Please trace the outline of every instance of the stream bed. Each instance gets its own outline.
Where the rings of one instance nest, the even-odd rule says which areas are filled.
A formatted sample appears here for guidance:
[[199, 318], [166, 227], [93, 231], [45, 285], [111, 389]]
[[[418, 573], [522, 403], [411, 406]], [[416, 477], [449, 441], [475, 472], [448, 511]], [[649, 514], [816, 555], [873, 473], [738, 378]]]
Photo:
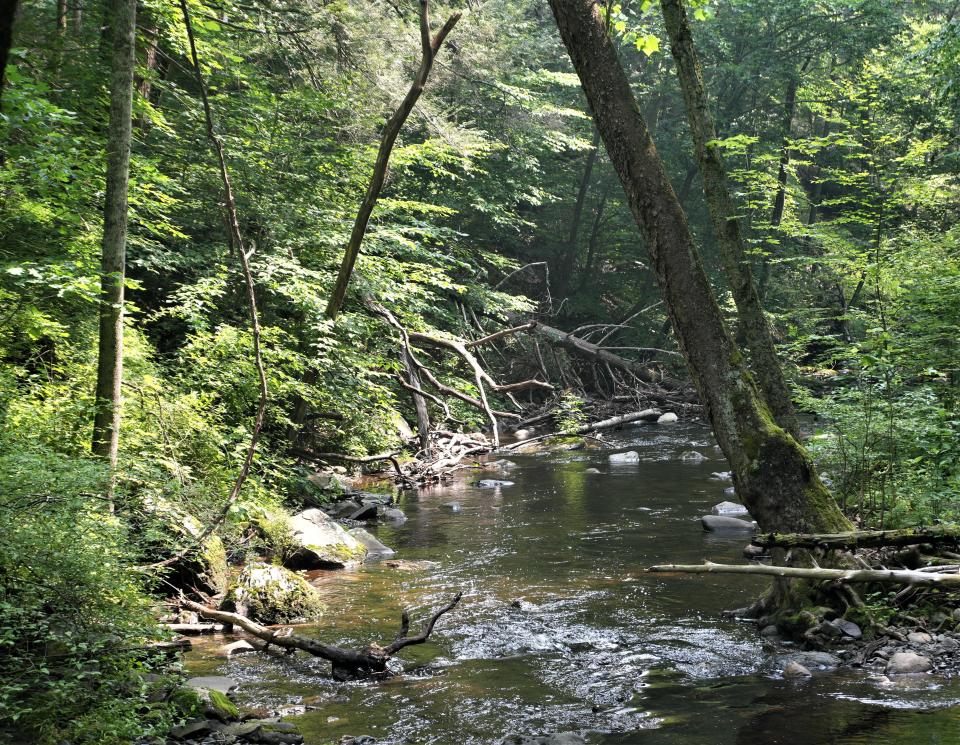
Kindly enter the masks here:
[[[505, 735], [578, 731], [595, 745], [627, 744], [916, 743], [960, 744], [960, 681], [923, 675], [892, 683], [859, 671], [816, 672], [811, 679], [785, 680], [778, 674], [782, 666], [751, 625], [724, 617], [721, 612], [748, 604], [766, 586], [763, 580], [739, 576], [661, 577], [643, 573], [653, 563], [742, 562], [743, 535], [725, 538], [702, 532], [698, 519], [724, 498], [727, 483], [710, 478], [727, 467], [707, 428], [696, 424], [630, 426], [608, 436], [603, 449], [509, 457], [517, 466], [505, 471], [466, 471], [451, 485], [404, 493], [399, 503], [409, 518], [405, 524], [370, 529], [408, 565], [400, 569], [372, 563], [353, 571], [310, 573], [332, 610], [321, 623], [297, 631], [347, 646], [390, 641], [397, 632], [402, 608], [411, 608], [412, 628], [461, 589], [462, 604], [441, 619], [429, 643], [401, 652], [407, 674], [379, 683], [336, 683], [329, 677], [329, 663], [299, 655], [247, 655], [225, 660], [213, 656], [224, 637], [198, 638], [186, 662], [192, 675], [225, 674], [240, 682], [237, 701], [245, 707], [281, 712], [300, 727], [308, 745], [335, 743], [345, 734], [371, 736], [381, 743], [440, 743], [446, 745], [498, 743]], [[640, 463], [609, 464], [608, 454], [630, 448], [640, 453]], [[480, 478], [509, 479], [514, 485], [490, 489], [473, 485]], [[708, 457], [699, 462], [679, 458], [692, 449]]]

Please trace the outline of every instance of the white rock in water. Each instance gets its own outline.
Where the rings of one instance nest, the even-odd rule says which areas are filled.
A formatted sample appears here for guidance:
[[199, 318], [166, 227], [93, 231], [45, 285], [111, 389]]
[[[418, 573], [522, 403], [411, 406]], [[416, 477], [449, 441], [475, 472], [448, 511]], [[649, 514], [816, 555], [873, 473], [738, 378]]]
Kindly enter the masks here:
[[519, 440], [524, 440], [529, 439], [532, 435], [532, 430], [528, 429], [519, 429], [514, 432], [515, 437]]
[[783, 671], [783, 676], [786, 678], [794, 678], [809, 677], [812, 675], [809, 669], [795, 661], [790, 661]]
[[911, 652], [896, 652], [889, 660], [886, 667], [886, 675], [901, 674], [914, 674], [927, 672], [932, 669], [932, 663], [928, 658]]
[[680, 460], [685, 461], [698, 463], [707, 460], [708, 458], [698, 451], [692, 450], [685, 451], [680, 454]]
[[626, 451], [626, 452], [610, 454], [609, 459], [609, 463], [637, 463], [640, 459], [639, 453], [635, 451]]
[[712, 511], [713, 515], [728, 516], [735, 516], [749, 514], [747, 509], [744, 505], [734, 502], [728, 501], [724, 501], [713, 506]]
[[701, 518], [703, 529], [709, 532], [754, 532], [757, 528], [756, 523], [743, 520], [734, 517], [711, 515], [706, 515]]
[[599, 469], [590, 467], [584, 470], [585, 475], [586, 474], [600, 474], [601, 472]]
[[657, 420], [657, 424], [666, 423], [673, 423], [678, 421], [678, 416], [672, 412], [668, 412], [661, 415]]
[[710, 474], [710, 478], [714, 480], [727, 481], [732, 480], [732, 471], [726, 471], [724, 472], [714, 472]]
[[494, 488], [514, 485], [514, 482], [505, 480], [484, 479], [477, 482], [477, 486], [480, 488]]

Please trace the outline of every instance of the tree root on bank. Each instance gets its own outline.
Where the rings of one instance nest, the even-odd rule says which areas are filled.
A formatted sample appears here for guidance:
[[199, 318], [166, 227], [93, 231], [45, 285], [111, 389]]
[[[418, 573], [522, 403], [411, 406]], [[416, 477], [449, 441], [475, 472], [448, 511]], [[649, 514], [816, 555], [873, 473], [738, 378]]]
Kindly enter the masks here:
[[774, 533], [755, 536], [751, 542], [755, 545], [766, 548], [776, 547], [790, 549], [798, 548], [830, 550], [847, 550], [869, 547], [886, 547], [944, 543], [960, 543], [960, 525], [938, 525], [934, 526], [889, 530], [874, 530], [852, 531], [832, 534]]
[[299, 650], [331, 662], [333, 678], [341, 681], [374, 677], [387, 677], [391, 674], [387, 666], [390, 659], [398, 652], [408, 646], [424, 643], [428, 640], [439, 618], [456, 607], [462, 597], [462, 592], [458, 592], [451, 601], [434, 613], [418, 634], [408, 637], [410, 621], [408, 611], [402, 611], [401, 627], [396, 639], [385, 646], [373, 643], [361, 650], [346, 649], [293, 633], [284, 634], [279, 630], [266, 628], [239, 614], [214, 609], [182, 597], [176, 601], [181, 606], [195, 612], [204, 617], [227, 625], [238, 626], [248, 633], [264, 641], [263, 652], [271, 645], [292, 651]]
[[928, 572], [917, 570], [806, 568], [800, 567], [763, 565], [729, 565], [706, 562], [698, 565], [679, 565], [675, 564], [650, 566], [646, 571], [653, 573], [717, 573], [762, 575], [780, 578], [791, 578], [828, 581], [843, 583], [868, 583], [922, 585], [960, 587], [960, 573]]

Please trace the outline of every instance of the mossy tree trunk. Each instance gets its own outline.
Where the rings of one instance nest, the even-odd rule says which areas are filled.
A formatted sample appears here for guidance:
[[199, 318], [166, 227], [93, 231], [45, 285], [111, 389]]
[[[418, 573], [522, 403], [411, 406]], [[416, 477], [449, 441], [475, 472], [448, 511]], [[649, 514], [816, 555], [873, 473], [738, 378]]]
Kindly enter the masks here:
[[703, 184], [714, 233], [721, 253], [725, 275], [736, 305], [740, 327], [750, 351], [750, 368], [778, 424], [797, 438], [799, 434], [794, 407], [776, 350], [771, 329], [763, 310], [749, 260], [744, 247], [736, 207], [729, 191], [716, 131], [702, 77], [700, 62], [694, 45], [689, 20], [682, 0], [661, 0], [661, 6], [682, 91], [694, 145], [695, 155]]
[[729, 334], [703, 268], [685, 216], [664, 169], [612, 43], [605, 31], [601, 8], [594, 0], [549, 0], [560, 32], [582, 85], [609, 156], [621, 182], [632, 213], [642, 233], [674, 330], [718, 441], [731, 466], [738, 493], [764, 530], [835, 532], [850, 529], [850, 525], [817, 475], [810, 458], [797, 441], [777, 424]]

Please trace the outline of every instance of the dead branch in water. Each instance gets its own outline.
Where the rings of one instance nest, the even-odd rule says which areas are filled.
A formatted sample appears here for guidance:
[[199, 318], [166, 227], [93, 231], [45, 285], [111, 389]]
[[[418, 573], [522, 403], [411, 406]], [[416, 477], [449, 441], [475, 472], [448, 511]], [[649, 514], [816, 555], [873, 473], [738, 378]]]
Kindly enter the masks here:
[[409, 615], [407, 611], [403, 613], [400, 633], [394, 641], [384, 647], [374, 643], [361, 650], [346, 649], [338, 646], [326, 644], [318, 640], [292, 633], [281, 636], [277, 632], [260, 625], [240, 614], [213, 609], [182, 597], [177, 601], [181, 606], [209, 619], [236, 626], [269, 644], [289, 650], [299, 650], [332, 662], [332, 676], [338, 680], [345, 680], [389, 675], [387, 664], [390, 658], [405, 647], [427, 642], [439, 618], [455, 608], [462, 598], [462, 592], [458, 592], [451, 601], [434, 613], [418, 634], [409, 637]]
[[513, 450], [530, 443], [554, 437], [568, 437], [582, 435], [615, 427], [635, 421], [655, 421], [663, 413], [657, 409], [646, 409], [641, 411], [610, 418], [578, 427], [523, 440], [509, 444], [502, 449], [507, 450]]
[[942, 586], [960, 586], [960, 574], [934, 573], [915, 570], [859, 569], [846, 570], [842, 569], [790, 567], [757, 564], [751, 565], [729, 565], [707, 562], [696, 565], [680, 565], [676, 564], [651, 566], [645, 571], [653, 573], [713, 573], [762, 575], [786, 578], [831, 581], [843, 583], [873, 583]]

